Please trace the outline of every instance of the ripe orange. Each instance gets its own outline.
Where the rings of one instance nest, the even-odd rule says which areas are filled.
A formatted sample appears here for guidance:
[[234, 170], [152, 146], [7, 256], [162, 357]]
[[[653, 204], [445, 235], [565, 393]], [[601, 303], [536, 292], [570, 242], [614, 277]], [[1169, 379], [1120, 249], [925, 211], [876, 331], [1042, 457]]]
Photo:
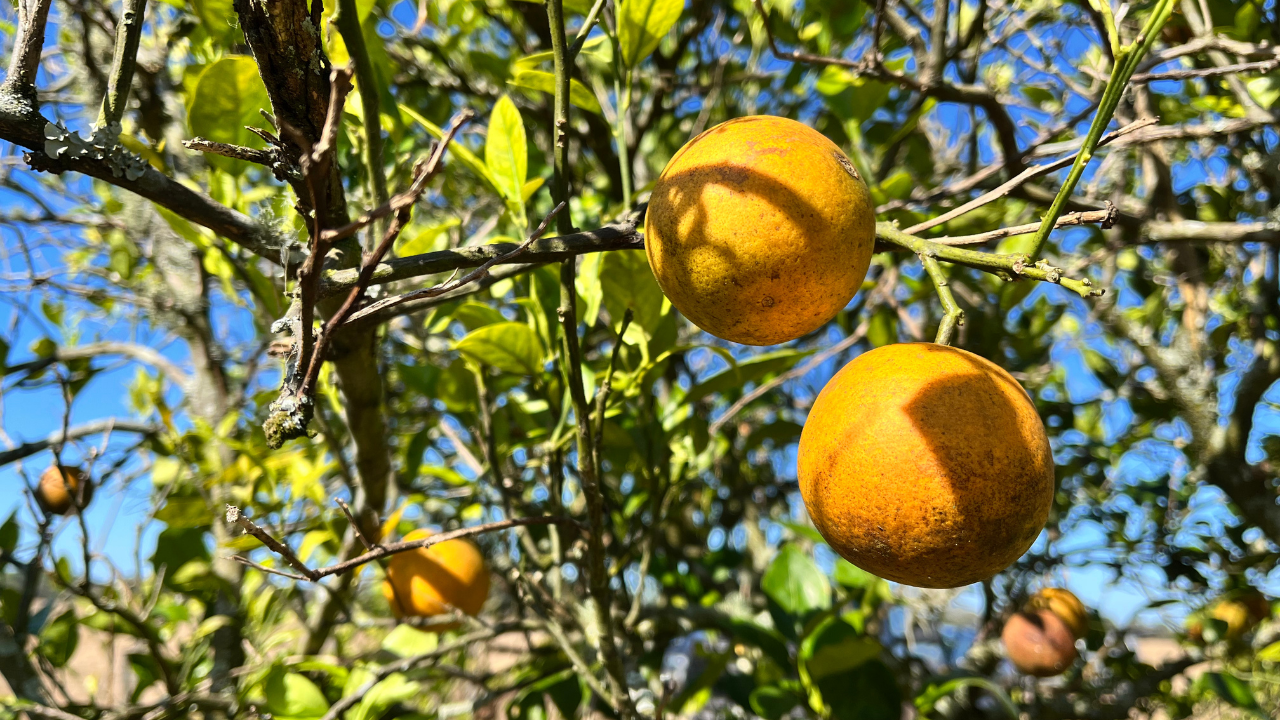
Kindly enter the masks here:
[[1002, 632], [1002, 640], [1009, 658], [1020, 673], [1041, 677], [1058, 675], [1066, 671], [1078, 656], [1073, 635], [1066, 622], [1049, 610], [1017, 613], [1007, 621]]
[[1077, 639], [1085, 637], [1088, 630], [1088, 611], [1080, 600], [1072, 593], [1066, 589], [1049, 587], [1044, 588], [1033, 595], [1028, 603], [1028, 610], [1048, 610], [1052, 612], [1064, 621]]
[[[431, 546], [393, 555], [387, 567], [383, 591], [396, 617], [413, 616], [423, 617], [443, 614], [454, 608], [473, 616], [480, 612], [488, 596], [490, 584], [488, 569], [480, 551], [470, 540], [454, 539]], [[431, 531], [419, 529], [406, 535], [404, 541], [420, 540], [431, 536]]]
[[722, 339], [749, 345], [768, 345], [789, 341], [815, 330], [835, 316], [857, 292], [867, 272], [874, 243], [875, 222], [872, 201], [863, 180], [845, 154], [825, 136], [798, 122], [780, 117], [758, 116], [734, 119], [710, 129], [688, 142], [668, 163], [653, 190], [646, 215], [645, 244], [651, 268], [666, 297], [695, 325]]
[[921, 587], [944, 588], [962, 586], [988, 578], [1014, 562], [1030, 547], [1047, 520], [1054, 492], [1054, 465], [1045, 429], [1027, 393], [1006, 371], [977, 355], [951, 347], [920, 343], [887, 345], [857, 357], [836, 374], [817, 397], [802, 431], [798, 454], [799, 488], [814, 524], [835, 551], [858, 567], [888, 580]]
[[52, 465], [42, 474], [35, 494], [38, 504], [48, 513], [58, 515], [67, 515], [72, 509], [81, 484], [84, 483], [84, 490], [81, 498], [83, 506], [87, 506], [93, 496], [93, 484], [81, 470], [75, 467]]

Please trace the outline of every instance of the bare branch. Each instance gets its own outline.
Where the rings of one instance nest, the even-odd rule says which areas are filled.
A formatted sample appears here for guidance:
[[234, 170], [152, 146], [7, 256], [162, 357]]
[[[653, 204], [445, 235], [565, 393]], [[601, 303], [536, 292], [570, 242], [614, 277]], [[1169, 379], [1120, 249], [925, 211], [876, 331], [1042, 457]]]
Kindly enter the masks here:
[[3, 96], [9, 95], [30, 105], [30, 110], [35, 112], [36, 94], [35, 84], [45, 37], [48, 15], [53, 0], [17, 0], [18, 22], [8, 72], [4, 82], [0, 87], [0, 106], [5, 101]]
[[362, 318], [410, 301], [418, 299], [436, 297], [458, 289], [470, 283], [484, 278], [494, 265], [504, 262], [509, 263], [522, 255], [546, 230], [550, 220], [566, 206], [566, 202], [561, 202], [544, 218], [542, 222], [528, 237], [524, 242], [507, 253], [492, 258], [462, 278], [448, 281], [442, 284], [378, 301], [351, 315], [346, 323], [356, 323]]
[[1131, 78], [1131, 82], [1138, 83], [1146, 83], [1167, 80], [1178, 80], [1211, 77], [1229, 74], [1244, 73], [1266, 73], [1280, 67], [1280, 58], [1269, 60], [1198, 69], [1177, 70], [1154, 73], [1144, 73], [1136, 74]]
[[189, 140], [184, 140], [183, 144], [186, 148], [197, 151], [250, 162], [270, 167], [274, 161], [270, 151], [207, 140], [199, 137]]
[[157, 436], [163, 432], [163, 428], [131, 420], [106, 419], [94, 421], [53, 433], [43, 439], [24, 443], [5, 451], [0, 451], [0, 467], [20, 460], [69, 441], [101, 433], [118, 432], [136, 433], [148, 436]]
[[[494, 243], [397, 258], [379, 264], [372, 272], [370, 286], [406, 279], [480, 266], [496, 258], [494, 265], [506, 264], [503, 258], [520, 246], [514, 243]], [[616, 224], [593, 230], [536, 240], [517, 258], [510, 258], [510, 263], [531, 264], [561, 261], [578, 255], [615, 250], [644, 249], [643, 239], [635, 221]], [[323, 297], [339, 293], [355, 285], [359, 277], [359, 271], [353, 269], [327, 272], [319, 291]]]
[[146, 0], [124, 0], [121, 15], [117, 25], [116, 42], [107, 92], [104, 97], [98, 123], [98, 127], [114, 134], [110, 129], [118, 126], [121, 120], [130, 90], [135, 69], [146, 7]]
[[[1074, 154], [1051, 163], [1031, 167], [992, 190], [943, 214], [904, 229], [907, 234], [917, 234], [961, 216], [975, 209], [1007, 195], [1021, 185], [1035, 178], [1067, 167], [1073, 164], [1076, 157]], [[1117, 130], [1105, 136], [1099, 141], [1098, 146], [1102, 146], [1117, 139], [1158, 122], [1158, 118], [1144, 118]]]
[[9, 366], [0, 370], [0, 375], [8, 375], [18, 373], [31, 373], [45, 368], [55, 363], [107, 355], [122, 355], [145, 364], [151, 365], [165, 374], [174, 383], [185, 388], [191, 381], [190, 376], [177, 365], [153, 348], [135, 343], [119, 342], [99, 342], [70, 347], [60, 347], [51, 355], [24, 363]]
[[239, 508], [231, 505], [226, 505], [226, 521], [238, 525], [265, 545], [313, 582], [319, 579], [318, 575], [307, 567], [293, 552], [287, 545], [278, 541], [254, 522], [243, 515]]
[[[1039, 228], [1039, 223], [1029, 223], [1021, 225], [1006, 227], [983, 233], [965, 236], [954, 236], [935, 238], [931, 240], [940, 245], [955, 246], [981, 244], [993, 240], [1017, 235], [1033, 233]], [[1055, 229], [1065, 227], [1097, 223], [1101, 224], [1103, 229], [1108, 229], [1115, 223], [1117, 212], [1112, 204], [1108, 209], [1104, 210], [1068, 213], [1060, 217], [1055, 224]]]
[[308, 580], [315, 582], [327, 576], [344, 574], [360, 566], [387, 556], [431, 546], [448, 541], [527, 525], [568, 524], [582, 527], [577, 521], [567, 517], [551, 516], [509, 519], [436, 534], [420, 540], [375, 545], [369, 552], [335, 564], [315, 570], [309, 568], [285, 545], [243, 515], [239, 508], [229, 505], [226, 509], [226, 521], [240, 526], [285, 560], [299, 572], [301, 576], [270, 569], [250, 562], [246, 558], [236, 557], [237, 561], [264, 571], [299, 580]]

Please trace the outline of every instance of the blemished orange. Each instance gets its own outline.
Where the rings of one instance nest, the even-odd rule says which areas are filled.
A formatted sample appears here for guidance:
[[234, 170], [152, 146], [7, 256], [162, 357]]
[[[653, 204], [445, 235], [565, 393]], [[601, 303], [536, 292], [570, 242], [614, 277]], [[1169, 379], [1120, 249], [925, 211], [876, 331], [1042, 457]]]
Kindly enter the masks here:
[[862, 284], [869, 266], [875, 235], [874, 207], [868, 189], [851, 161], [831, 140], [801, 123], [781, 117], [755, 116], [730, 120], [700, 134], [677, 152], [660, 175], [649, 201], [645, 225], [645, 250], [657, 282], [672, 304], [694, 324], [719, 338], [747, 345], [772, 345], [798, 338], [821, 327], [847, 305]]
[[1008, 657], [1020, 673], [1040, 677], [1049, 677], [1061, 674], [1067, 670], [1078, 656], [1072, 631], [1064, 620], [1050, 610], [1017, 613], [1008, 619], [1002, 631], [1002, 640]]
[[798, 453], [799, 488], [814, 524], [836, 553], [866, 571], [895, 582], [926, 588], [956, 588], [986, 579], [1010, 565], [1029, 548], [1047, 521], [1054, 493], [1054, 465], [1045, 428], [1025, 390], [1006, 371], [980, 356], [952, 347], [927, 343], [886, 345], [855, 358], [832, 378], [813, 404], [801, 434]]
[[[428, 547], [395, 554], [388, 563], [382, 591], [396, 617], [414, 616], [423, 617], [439, 615], [449, 612], [451, 607], [474, 617], [480, 612], [488, 596], [490, 585], [489, 571], [479, 548], [467, 539], [453, 539]], [[411, 532], [404, 537], [405, 541], [421, 540], [431, 536], [430, 531], [420, 529]]]
[[1046, 587], [1034, 594], [1030, 599], [1027, 607], [1031, 610], [1048, 610], [1052, 612], [1064, 621], [1077, 639], [1085, 637], [1088, 630], [1088, 611], [1078, 597], [1066, 589], [1051, 587]]
[[41, 476], [36, 492], [37, 503], [48, 513], [58, 515], [66, 515], [72, 510], [76, 494], [81, 493], [80, 486], [84, 482], [84, 489], [80, 499], [85, 507], [91, 501], [93, 493], [93, 484], [81, 470], [72, 466], [51, 465]]

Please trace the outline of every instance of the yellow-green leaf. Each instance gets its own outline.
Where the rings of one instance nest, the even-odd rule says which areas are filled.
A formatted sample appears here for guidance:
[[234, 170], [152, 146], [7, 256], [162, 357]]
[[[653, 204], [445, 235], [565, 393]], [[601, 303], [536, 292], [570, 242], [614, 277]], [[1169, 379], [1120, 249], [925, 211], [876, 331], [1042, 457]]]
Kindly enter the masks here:
[[[249, 56], [235, 55], [225, 57], [207, 66], [196, 82], [188, 102], [188, 120], [192, 134], [213, 141], [251, 147], [263, 147], [263, 141], [244, 127], [248, 125], [263, 127], [265, 123], [258, 110], [269, 107], [269, 101], [255, 62]], [[247, 168], [246, 162], [214, 155], [206, 155], [206, 160], [212, 165], [232, 174], [239, 174]]]
[[621, 5], [618, 21], [618, 34], [622, 61], [625, 67], [633, 68], [652, 53], [677, 21], [684, 6], [684, 0], [624, 0]]
[[[486, 183], [495, 193], [501, 196], [502, 191], [494, 177], [490, 172], [484, 161], [460, 143], [455, 142], [450, 145], [448, 152]], [[398, 106], [401, 112], [408, 116], [420, 125], [432, 135], [440, 140], [445, 134], [441, 128], [407, 106], [402, 104]]]
[[[553, 74], [545, 71], [521, 69], [517, 71], [508, 84], [527, 89], [543, 92], [554, 95], [555, 89], [555, 80]], [[592, 92], [582, 83], [574, 78], [570, 80], [570, 103], [582, 109], [597, 114], [602, 114], [601, 106]]]
[[504, 198], [510, 201], [523, 202], [523, 188], [527, 178], [527, 140], [520, 112], [508, 95], [503, 95], [496, 104], [490, 117], [485, 148], [485, 162]]

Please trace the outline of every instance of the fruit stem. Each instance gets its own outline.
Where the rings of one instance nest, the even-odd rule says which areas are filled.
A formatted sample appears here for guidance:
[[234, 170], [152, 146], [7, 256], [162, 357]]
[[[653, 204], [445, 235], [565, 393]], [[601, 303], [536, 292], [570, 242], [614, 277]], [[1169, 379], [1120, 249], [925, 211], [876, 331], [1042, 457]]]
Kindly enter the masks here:
[[959, 307], [949, 286], [947, 277], [937, 258], [926, 254], [919, 254], [920, 258], [924, 268], [933, 282], [943, 308], [943, 316], [939, 324], [936, 336], [935, 343], [942, 345], [949, 345], [955, 327], [964, 323], [964, 311]]

